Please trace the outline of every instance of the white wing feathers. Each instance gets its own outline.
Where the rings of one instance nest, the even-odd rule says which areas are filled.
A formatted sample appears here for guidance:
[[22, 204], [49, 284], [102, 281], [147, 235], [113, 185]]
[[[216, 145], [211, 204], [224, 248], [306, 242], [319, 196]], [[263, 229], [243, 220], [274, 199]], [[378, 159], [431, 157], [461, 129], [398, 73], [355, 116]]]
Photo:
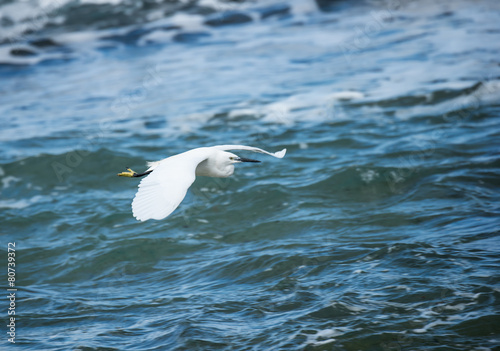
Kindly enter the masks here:
[[149, 171], [155, 169], [161, 162], [162, 161], [150, 161], [152, 162], [147, 162], [148, 169], [146, 170]]
[[282, 158], [284, 157], [286, 153], [286, 149], [273, 153], [271, 153], [262, 149], [255, 147], [240, 145], [217, 145], [219, 146], [214, 146], [212, 147], [223, 151], [230, 150], [244, 150], [256, 152], [265, 154], [278, 158]]
[[176, 155], [157, 162], [152, 173], [147, 176], [140, 182], [138, 191], [135, 196], [132, 205], [133, 214], [136, 219], [143, 221], [150, 219], [162, 219], [166, 217], [174, 211], [185, 197], [188, 189], [194, 181], [196, 168], [200, 162], [206, 159], [210, 155], [209, 151], [200, 149], [195, 149], [182, 154]]
[[240, 145], [220, 145], [218, 146], [198, 148], [155, 162], [148, 162], [148, 170], [153, 170], [150, 174], [141, 180], [138, 190], [132, 202], [132, 209], [134, 217], [140, 221], [144, 221], [150, 219], [162, 219], [168, 216], [177, 208], [184, 198], [188, 189], [194, 181], [196, 176], [196, 169], [198, 165], [209, 157], [213, 153], [213, 149], [222, 150], [246, 150], [265, 154], [279, 158], [283, 158], [286, 152], [286, 148], [273, 154], [259, 148]]

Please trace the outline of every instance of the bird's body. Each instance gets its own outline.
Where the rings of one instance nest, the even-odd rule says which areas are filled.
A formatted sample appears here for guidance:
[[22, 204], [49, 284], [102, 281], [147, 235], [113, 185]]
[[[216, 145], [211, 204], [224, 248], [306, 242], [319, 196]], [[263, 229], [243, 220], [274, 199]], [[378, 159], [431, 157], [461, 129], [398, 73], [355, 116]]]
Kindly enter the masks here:
[[[170, 159], [181, 159], [198, 160], [202, 159], [202, 161], [197, 164], [195, 171], [195, 176], [224, 177], [230, 177], [234, 172], [234, 165], [224, 163], [224, 158], [229, 159], [229, 157], [237, 157], [236, 155], [209, 147], [205, 147], [201, 148], [193, 149], [180, 154], [169, 157], [160, 161], [148, 163], [148, 171], [153, 170], [160, 164]], [[168, 161], [172, 163], [172, 160]]]
[[234, 163], [247, 162], [261, 162], [254, 160], [242, 158], [225, 150], [247, 150], [267, 154], [279, 158], [285, 157], [286, 149], [276, 153], [271, 153], [258, 148], [240, 145], [220, 145], [218, 146], [196, 148], [155, 162], [148, 163], [149, 169], [140, 175], [132, 171], [120, 173], [119, 176], [136, 177], [148, 175], [139, 183], [139, 188], [132, 203], [132, 209], [134, 217], [142, 221], [150, 219], [163, 219], [173, 212], [184, 198], [188, 189], [194, 181], [197, 176], [204, 176], [224, 178], [231, 176], [234, 172]]

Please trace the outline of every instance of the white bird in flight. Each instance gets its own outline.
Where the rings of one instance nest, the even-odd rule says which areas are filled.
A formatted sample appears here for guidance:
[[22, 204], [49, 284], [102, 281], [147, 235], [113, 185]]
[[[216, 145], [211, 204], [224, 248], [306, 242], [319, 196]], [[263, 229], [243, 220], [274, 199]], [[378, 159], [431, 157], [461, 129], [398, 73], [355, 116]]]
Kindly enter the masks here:
[[155, 162], [149, 162], [147, 171], [139, 174], [127, 167], [127, 172], [118, 173], [118, 176], [131, 177], [137, 177], [148, 176], [141, 180], [132, 203], [132, 213], [137, 220], [144, 221], [150, 219], [163, 220], [176, 209], [184, 198], [188, 189], [195, 180], [196, 176], [204, 176], [225, 178], [231, 176], [234, 172], [234, 164], [244, 162], [261, 162], [256, 160], [240, 157], [225, 150], [246, 150], [261, 153], [280, 158], [285, 157], [286, 149], [273, 153], [255, 147], [240, 145], [220, 145], [216, 146], [196, 148]]

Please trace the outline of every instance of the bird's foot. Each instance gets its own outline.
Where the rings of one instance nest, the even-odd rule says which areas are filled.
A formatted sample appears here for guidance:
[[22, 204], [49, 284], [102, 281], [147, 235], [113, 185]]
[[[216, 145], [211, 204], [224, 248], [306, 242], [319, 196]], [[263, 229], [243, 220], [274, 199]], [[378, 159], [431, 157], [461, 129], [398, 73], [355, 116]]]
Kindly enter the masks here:
[[129, 177], [137, 177], [137, 173], [131, 169], [130, 168], [126, 168], [127, 170], [127, 172], [122, 172], [117, 174], [118, 176]]

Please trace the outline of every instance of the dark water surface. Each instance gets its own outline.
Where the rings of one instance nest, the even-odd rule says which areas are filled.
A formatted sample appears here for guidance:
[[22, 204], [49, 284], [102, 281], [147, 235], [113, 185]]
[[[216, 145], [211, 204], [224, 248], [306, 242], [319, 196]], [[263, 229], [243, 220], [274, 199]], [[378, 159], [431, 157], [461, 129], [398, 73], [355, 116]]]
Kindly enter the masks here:
[[[496, 1], [330, 1], [236, 2], [62, 1], [0, 1], [0, 209], [3, 294], [7, 296], [7, 243], [16, 242], [16, 345], [7, 342], [8, 298], [0, 304], [2, 329], [0, 349], [42, 350], [500, 350], [500, 4]], [[238, 155], [262, 159], [262, 164], [241, 164], [230, 179], [198, 178], [180, 207], [164, 221], [136, 222], [129, 207], [139, 181], [115, 176], [127, 166], [142, 172], [146, 160], [155, 160], [199, 146], [234, 143], [258, 146], [275, 152], [286, 147], [289, 154], [282, 160], [243, 151]]]

